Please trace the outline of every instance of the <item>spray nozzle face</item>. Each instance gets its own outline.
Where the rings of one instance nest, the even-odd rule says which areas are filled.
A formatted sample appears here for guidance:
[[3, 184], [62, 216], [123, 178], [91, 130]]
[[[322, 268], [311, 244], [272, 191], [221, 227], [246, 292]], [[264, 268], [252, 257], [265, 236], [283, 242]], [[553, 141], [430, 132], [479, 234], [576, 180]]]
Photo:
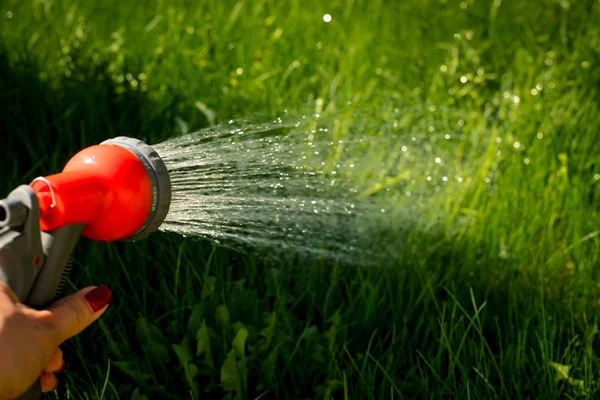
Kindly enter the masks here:
[[170, 206], [171, 194], [171, 184], [167, 169], [163, 161], [155, 150], [140, 140], [127, 137], [117, 137], [100, 143], [103, 145], [114, 145], [122, 147], [134, 154], [142, 164], [148, 175], [151, 187], [151, 200], [149, 213], [144, 223], [134, 235], [125, 239], [130, 241], [141, 239], [149, 235], [157, 230], [163, 222], [167, 215]]
[[143, 238], [157, 230], [164, 220], [169, 210], [171, 197], [171, 184], [165, 164], [157, 153], [149, 146], [140, 140], [126, 137], [118, 137], [84, 149], [71, 158], [61, 173], [36, 179], [31, 185], [38, 198], [40, 206], [40, 228], [47, 232], [71, 224], [84, 224], [83, 236], [98, 241], [135, 240]]

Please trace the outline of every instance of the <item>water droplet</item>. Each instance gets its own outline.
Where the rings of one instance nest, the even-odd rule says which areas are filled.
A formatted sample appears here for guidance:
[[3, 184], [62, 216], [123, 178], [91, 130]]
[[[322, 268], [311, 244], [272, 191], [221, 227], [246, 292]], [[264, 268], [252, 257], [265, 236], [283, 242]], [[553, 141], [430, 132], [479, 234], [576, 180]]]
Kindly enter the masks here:
[[429, 181], [433, 180], [432, 179], [432, 177], [431, 176], [427, 176], [426, 180]]
[[447, 68], [448, 69], [446, 65], [441, 65], [440, 67], [440, 71], [443, 72], [447, 72]]
[[538, 132], [536, 136], [538, 139], [542, 139], [544, 136], [542, 132]]
[[448, 134], [445, 134], [444, 137], [447, 141], [449, 139], [452, 137]]
[[243, 73], [243, 69], [240, 67], [239, 66], [236, 70], [236, 72], [238, 75], [242, 75]]
[[[295, 68], [299, 68], [300, 66], [300, 62], [297, 60], [295, 60], [292, 64], [293, 67]], [[318, 113], [316, 117], [318, 118]]]
[[442, 161], [440, 157], [436, 157], [435, 160], [435, 161], [437, 164], [441, 164], [442, 162]]
[[600, 173], [599, 175], [598, 173], [594, 175], [594, 179], [596, 180], [600, 180]]
[[515, 96], [517, 95], [513, 96], [513, 101], [516, 105], [517, 104], [521, 101], [520, 100], [519, 96]]
[[385, 213], [385, 209], [381, 209], [381, 213]]
[[447, 182], [448, 181], [448, 177], [447, 176], [443, 176], [442, 179], [442, 181]]
[[13, 17], [13, 13], [11, 11], [7, 11], [6, 14], [7, 19], [11, 19]]
[[326, 14], [324, 15], [323, 16], [323, 21], [327, 23], [331, 22], [332, 18], [330, 14]]
[[519, 149], [521, 145], [520, 142], [516, 141], [513, 145], [515, 149]]
[[468, 6], [467, 2], [464, 1], [460, 3], [460, 8], [462, 9], [466, 9]]
[[530, 161], [528, 158], [525, 158], [523, 162], [524, 162], [525, 165], [529, 165]]
[[468, 80], [466, 76], [461, 76], [460, 81], [462, 83], [466, 83]]
[[533, 95], [534, 96], [538, 94], [538, 90], [536, 88], [532, 88], [530, 92], [532, 96]]
[[406, 152], [408, 150], [407, 146], [402, 146], [401, 148], [402, 152]]
[[588, 61], [583, 61], [581, 64], [581, 66], [585, 69], [589, 68], [590, 65]]
[[406, 191], [405, 194], [408, 198], [409, 197], [411, 196], [411, 192], [410, 191]]

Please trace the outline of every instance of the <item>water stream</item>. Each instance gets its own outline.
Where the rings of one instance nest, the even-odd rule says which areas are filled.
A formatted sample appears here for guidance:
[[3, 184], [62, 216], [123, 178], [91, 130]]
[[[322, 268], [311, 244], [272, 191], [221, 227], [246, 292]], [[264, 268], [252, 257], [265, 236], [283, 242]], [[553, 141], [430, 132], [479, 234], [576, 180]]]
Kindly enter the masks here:
[[[441, 159], [440, 150], [431, 148], [432, 135], [391, 134], [385, 126], [348, 125], [342, 126], [337, 118], [316, 115], [292, 116], [285, 113], [281, 117], [265, 122], [249, 120], [233, 120], [226, 124], [173, 138], [154, 147], [166, 163], [172, 182], [172, 201], [170, 211], [160, 230], [206, 239], [220, 245], [240, 250], [256, 249], [274, 255], [289, 252], [360, 262], [370, 259], [374, 250], [372, 226], [403, 224], [415, 217], [442, 184], [448, 184], [450, 173]], [[393, 202], [382, 202], [380, 194], [392, 192], [398, 194]]]

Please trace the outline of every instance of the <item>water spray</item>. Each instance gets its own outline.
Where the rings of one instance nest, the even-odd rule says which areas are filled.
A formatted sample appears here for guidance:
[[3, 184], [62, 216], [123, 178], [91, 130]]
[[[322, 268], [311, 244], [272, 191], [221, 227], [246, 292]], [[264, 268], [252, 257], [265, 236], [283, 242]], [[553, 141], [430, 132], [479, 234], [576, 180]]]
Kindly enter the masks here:
[[[0, 279], [7, 284], [24, 304], [36, 308], [46, 307], [60, 297], [63, 284], [70, 271], [71, 255], [80, 236], [93, 240], [105, 242], [142, 239], [159, 229], [169, 210], [171, 198], [171, 184], [167, 168], [157, 152], [140, 140], [124, 137], [118, 137], [84, 149], [71, 158], [61, 173], [37, 178], [29, 185], [22, 185], [13, 190], [6, 199], [0, 200]], [[38, 383], [20, 398], [37, 399], [42, 394]]]

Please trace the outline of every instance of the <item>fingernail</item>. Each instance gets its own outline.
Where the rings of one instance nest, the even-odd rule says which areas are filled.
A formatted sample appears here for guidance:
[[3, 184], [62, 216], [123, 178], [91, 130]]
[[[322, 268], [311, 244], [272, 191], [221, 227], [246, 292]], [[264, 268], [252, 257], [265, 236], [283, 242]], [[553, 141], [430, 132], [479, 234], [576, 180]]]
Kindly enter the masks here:
[[96, 312], [102, 309], [110, 303], [112, 297], [112, 293], [108, 287], [104, 285], [95, 288], [84, 295], [89, 305], [94, 312]]
[[60, 368], [54, 373], [62, 373], [65, 369], [65, 362], [64, 359]]

